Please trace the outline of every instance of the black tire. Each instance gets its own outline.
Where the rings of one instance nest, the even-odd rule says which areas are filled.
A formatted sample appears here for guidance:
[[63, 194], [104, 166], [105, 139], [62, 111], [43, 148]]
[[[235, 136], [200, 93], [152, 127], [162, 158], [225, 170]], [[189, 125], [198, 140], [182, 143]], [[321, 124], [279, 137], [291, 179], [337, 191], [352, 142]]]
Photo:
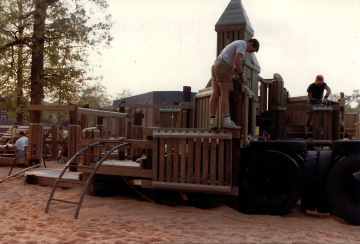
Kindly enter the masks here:
[[338, 162], [344, 157], [346, 156], [341, 155], [337, 155], [334, 159], [333, 163], [334, 165]]
[[331, 207], [330, 209], [330, 205], [326, 191], [327, 187], [327, 178], [329, 174], [332, 167], [333, 156], [333, 152], [330, 150], [322, 150], [319, 154], [317, 168], [316, 181], [316, 185], [315, 185], [317, 192], [316, 197], [317, 195], [317, 202], [316, 207], [318, 212], [321, 213], [330, 213]]
[[332, 147], [335, 154], [346, 155], [348, 155], [356, 153], [360, 153], [360, 140], [354, 140], [348, 141], [350, 140], [340, 140], [334, 142]]
[[250, 144], [250, 149], [255, 153], [264, 151], [269, 150], [281, 151], [282, 152], [289, 153], [300, 154], [307, 151], [307, 144], [305, 141], [289, 140], [279, 140], [277, 141], [251, 141]]
[[265, 151], [254, 155], [247, 164], [245, 174], [242, 180], [242, 183], [244, 196], [241, 197], [246, 201], [247, 212], [258, 212], [272, 214], [283, 214], [289, 211], [294, 206], [301, 196], [303, 183], [303, 178], [301, 170], [295, 160], [286, 154], [276, 151]]
[[340, 160], [331, 170], [327, 180], [327, 191], [329, 200], [333, 210], [333, 213], [341, 217], [352, 224], [356, 225], [360, 225], [360, 153], [356, 153], [345, 157]]
[[316, 171], [318, 160], [318, 152], [314, 151], [308, 151], [305, 156], [303, 166], [304, 187], [303, 188], [304, 190], [301, 199], [301, 206], [303, 210], [309, 210], [314, 211], [316, 208], [316, 191], [315, 187], [316, 183]]

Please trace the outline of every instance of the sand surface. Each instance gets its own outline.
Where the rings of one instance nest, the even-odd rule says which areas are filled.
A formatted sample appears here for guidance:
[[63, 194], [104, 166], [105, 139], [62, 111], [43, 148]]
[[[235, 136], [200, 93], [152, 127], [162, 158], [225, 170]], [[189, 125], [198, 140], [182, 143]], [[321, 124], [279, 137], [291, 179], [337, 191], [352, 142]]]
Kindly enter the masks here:
[[[14, 179], [0, 183], [0, 243], [122, 243], [126, 242], [145, 243], [155, 242], [206, 243], [337, 243], [360, 243], [359, 227], [350, 225], [337, 217], [305, 215], [295, 208], [293, 213], [283, 216], [249, 215], [240, 213], [222, 204], [216, 204], [213, 208], [203, 209], [182, 205], [171, 207], [148, 202], [139, 196], [122, 196], [102, 198], [93, 196], [86, 196], [78, 220], [74, 219], [76, 205], [53, 202], [48, 215], [44, 213], [45, 207], [52, 187], [24, 184], [24, 176]], [[56, 197], [70, 200], [77, 201], [81, 193], [80, 188], [66, 189], [59, 188]], [[0, 167], [0, 178], [5, 177], [9, 171], [10, 167]], [[47, 162], [48, 166], [59, 168], [64, 167], [54, 162]], [[17, 167], [13, 172], [21, 171]]]

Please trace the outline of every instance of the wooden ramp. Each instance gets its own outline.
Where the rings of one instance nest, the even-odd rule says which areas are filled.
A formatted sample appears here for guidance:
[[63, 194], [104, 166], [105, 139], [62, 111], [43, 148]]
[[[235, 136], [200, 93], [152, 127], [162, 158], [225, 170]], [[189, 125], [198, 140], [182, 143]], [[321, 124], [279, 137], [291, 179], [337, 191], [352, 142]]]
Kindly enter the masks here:
[[[30, 171], [25, 172], [26, 182], [33, 184], [36, 184], [48, 186], [54, 186], [55, 183], [59, 176], [62, 171], [62, 169], [41, 168], [42, 169], [38, 169]], [[82, 177], [81, 179], [82, 173], [80, 172], [66, 172], [63, 177], [64, 180], [76, 182], [81, 182]], [[62, 187], [71, 188], [78, 185], [65, 182], [60, 182], [58, 187]]]

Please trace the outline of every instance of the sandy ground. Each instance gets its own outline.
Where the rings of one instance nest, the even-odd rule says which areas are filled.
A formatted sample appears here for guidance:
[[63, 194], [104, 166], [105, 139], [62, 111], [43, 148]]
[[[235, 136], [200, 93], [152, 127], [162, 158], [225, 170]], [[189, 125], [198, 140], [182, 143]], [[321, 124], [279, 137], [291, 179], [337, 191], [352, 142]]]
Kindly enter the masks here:
[[[360, 243], [359, 227], [350, 225], [337, 217], [305, 215], [297, 210], [290, 214], [283, 216], [247, 215], [238, 212], [219, 203], [212, 208], [204, 209], [181, 205], [170, 207], [144, 201], [141, 196], [121, 196], [103, 198], [86, 195], [78, 220], [74, 219], [76, 205], [53, 202], [48, 215], [44, 213], [45, 207], [52, 187], [24, 184], [24, 177], [20, 177], [0, 183], [0, 243], [122, 243], [126, 242], [145, 243], [155, 242], [206, 243], [337, 243]], [[80, 188], [64, 189], [59, 188], [55, 197], [76, 201], [81, 193]], [[9, 171], [10, 167], [0, 167], [0, 178], [5, 177]], [[53, 162], [47, 162], [48, 166], [60, 168], [64, 166]], [[17, 167], [14, 172], [20, 171]]]

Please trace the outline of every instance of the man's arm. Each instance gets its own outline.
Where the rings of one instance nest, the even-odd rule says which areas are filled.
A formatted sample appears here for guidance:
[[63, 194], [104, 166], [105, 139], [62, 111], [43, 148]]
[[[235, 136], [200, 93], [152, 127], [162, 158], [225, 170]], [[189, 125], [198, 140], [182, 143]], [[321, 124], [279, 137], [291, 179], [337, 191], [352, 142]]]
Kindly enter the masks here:
[[241, 74], [243, 72], [242, 68], [242, 64], [241, 59], [243, 58], [243, 54], [239, 53], [236, 53], [235, 60], [236, 72], [237, 74]]
[[318, 99], [314, 98], [313, 99], [312, 93], [308, 92], [308, 97], [310, 101], [316, 101], [314, 102], [320, 101]]
[[326, 85], [325, 88], [327, 92], [326, 92], [325, 96], [326, 98], [331, 94], [331, 90], [329, 86]]

